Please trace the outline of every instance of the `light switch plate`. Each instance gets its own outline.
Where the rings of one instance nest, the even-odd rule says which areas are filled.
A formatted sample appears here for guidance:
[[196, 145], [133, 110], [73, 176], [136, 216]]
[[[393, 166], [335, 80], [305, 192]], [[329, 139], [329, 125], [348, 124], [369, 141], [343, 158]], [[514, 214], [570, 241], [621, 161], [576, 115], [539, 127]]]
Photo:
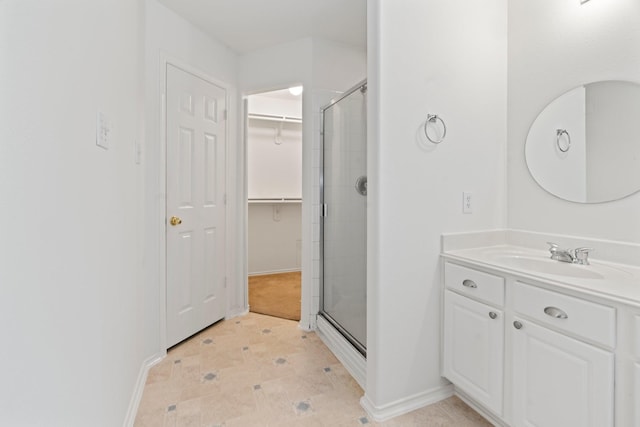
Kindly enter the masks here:
[[112, 130], [112, 127], [104, 113], [98, 112], [96, 116], [96, 145], [101, 147], [105, 149], [109, 149], [110, 134]]

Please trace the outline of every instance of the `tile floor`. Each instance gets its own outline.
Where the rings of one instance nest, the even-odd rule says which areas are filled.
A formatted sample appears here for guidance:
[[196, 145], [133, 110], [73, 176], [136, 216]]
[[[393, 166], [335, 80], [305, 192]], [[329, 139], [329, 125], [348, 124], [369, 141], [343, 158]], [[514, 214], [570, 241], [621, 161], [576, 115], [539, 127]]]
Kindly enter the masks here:
[[447, 426], [466, 427], [491, 425], [456, 397], [451, 398], [383, 423], [371, 421], [358, 403], [363, 391], [315, 334], [298, 329], [297, 322], [253, 313], [245, 316], [217, 323], [170, 350], [166, 358], [150, 370], [135, 423], [135, 427], [222, 426], [228, 427], [275, 426], [281, 427], [296, 426]]

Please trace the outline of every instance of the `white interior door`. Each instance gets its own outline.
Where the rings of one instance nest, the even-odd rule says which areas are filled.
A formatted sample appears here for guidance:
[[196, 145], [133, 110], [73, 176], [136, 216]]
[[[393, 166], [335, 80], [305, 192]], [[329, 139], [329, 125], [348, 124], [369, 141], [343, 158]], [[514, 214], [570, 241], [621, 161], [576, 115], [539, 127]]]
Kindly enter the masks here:
[[226, 90], [172, 65], [167, 64], [166, 115], [167, 155], [166, 170], [167, 200], [166, 206], [167, 308], [167, 347], [172, 346], [224, 317], [225, 313], [225, 205], [224, 201], [226, 142]]

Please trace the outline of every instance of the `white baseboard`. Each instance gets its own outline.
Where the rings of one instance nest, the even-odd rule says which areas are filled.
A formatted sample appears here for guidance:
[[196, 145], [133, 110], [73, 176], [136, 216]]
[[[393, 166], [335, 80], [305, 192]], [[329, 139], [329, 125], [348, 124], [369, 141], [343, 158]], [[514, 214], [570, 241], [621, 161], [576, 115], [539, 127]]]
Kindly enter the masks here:
[[301, 320], [298, 324], [298, 328], [306, 332], [309, 332], [317, 330], [316, 325], [309, 325], [303, 324], [302, 319]]
[[274, 274], [288, 273], [295, 272], [301, 272], [301, 268], [296, 268], [292, 269], [273, 270], [269, 271], [253, 272], [248, 273], [249, 278], [250, 277], [254, 276], [258, 276]]
[[246, 315], [249, 313], [249, 307], [247, 307], [247, 308], [236, 311], [231, 311], [226, 314], [224, 319], [227, 320]]
[[361, 405], [372, 419], [377, 422], [383, 422], [393, 418], [434, 403], [452, 396], [454, 393], [453, 385], [446, 385], [410, 396], [381, 406], [376, 406], [369, 398], [366, 394], [360, 400]]
[[336, 331], [334, 327], [321, 316], [316, 317], [318, 335], [325, 344], [334, 354], [361, 387], [366, 391], [366, 360], [362, 354], [355, 349], [340, 333]]
[[157, 354], [150, 357], [143, 362], [139, 371], [127, 412], [124, 420], [123, 427], [133, 427], [146, 382], [149, 371], [154, 365], [161, 361], [165, 357]]
[[463, 391], [456, 387], [454, 390], [454, 394], [457, 396], [470, 407], [477, 412], [482, 416], [488, 421], [495, 426], [502, 427], [508, 427], [508, 425], [506, 424], [497, 417], [491, 413], [485, 410], [482, 406], [478, 404]]

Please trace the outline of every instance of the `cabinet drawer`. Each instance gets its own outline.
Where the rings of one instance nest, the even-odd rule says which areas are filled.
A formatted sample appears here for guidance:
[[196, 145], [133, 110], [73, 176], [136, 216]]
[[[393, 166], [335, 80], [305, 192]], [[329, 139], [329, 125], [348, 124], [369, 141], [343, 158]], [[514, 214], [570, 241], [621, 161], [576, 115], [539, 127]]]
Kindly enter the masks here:
[[489, 303], [500, 306], [504, 306], [504, 278], [447, 262], [445, 264], [445, 284], [447, 288], [455, 290], [461, 293]]
[[548, 325], [552, 325], [560, 329], [577, 335], [601, 344], [611, 348], [615, 347], [615, 319], [616, 313], [614, 308], [576, 298], [555, 292], [539, 288], [516, 281], [514, 288], [514, 310]]

